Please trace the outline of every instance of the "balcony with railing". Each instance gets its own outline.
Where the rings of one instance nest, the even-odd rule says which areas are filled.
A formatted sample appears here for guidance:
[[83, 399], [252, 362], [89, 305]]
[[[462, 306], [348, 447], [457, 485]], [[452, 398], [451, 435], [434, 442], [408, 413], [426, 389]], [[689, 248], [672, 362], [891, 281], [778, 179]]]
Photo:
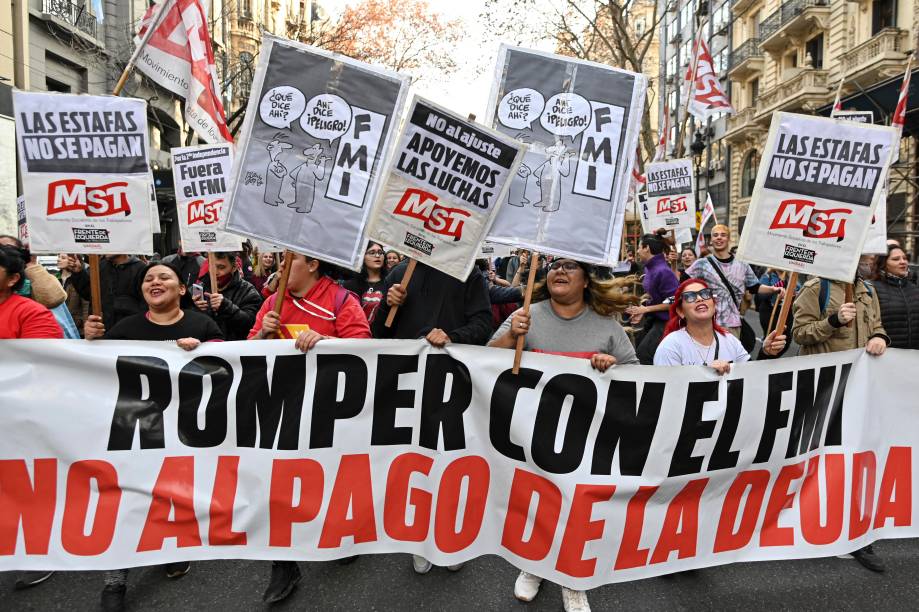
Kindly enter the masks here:
[[748, 107], [728, 117], [724, 138], [729, 142], [735, 144], [748, 140], [754, 139], [760, 135], [765, 134], [766, 128], [755, 120], [757, 112], [756, 106], [748, 106]]
[[809, 68], [799, 69], [795, 75], [782, 82], [760, 95], [756, 105], [757, 110], [756, 115], [758, 120], [763, 120], [776, 111], [783, 111], [812, 110], [827, 103], [832, 93], [828, 87], [828, 71]]
[[731, 50], [728, 76], [731, 80], [744, 81], [754, 75], [762, 72], [764, 63], [763, 53], [760, 48], [760, 38], [751, 38], [735, 49]]
[[85, 4], [78, 4], [65, 0], [42, 0], [42, 17], [50, 20], [70, 30], [86, 35], [96, 41], [100, 40], [101, 35], [98, 31], [98, 24], [96, 16], [92, 14]]
[[847, 81], [876, 82], [903, 72], [910, 47], [909, 32], [895, 28], [885, 28], [869, 39], [840, 55], [839, 62], [842, 73]]
[[781, 53], [788, 45], [789, 41], [802, 37], [810, 33], [815, 27], [824, 30], [829, 27], [830, 5], [830, 0], [787, 0], [780, 7], [761, 22], [759, 32], [762, 40], [761, 46], [764, 51], [772, 53]]

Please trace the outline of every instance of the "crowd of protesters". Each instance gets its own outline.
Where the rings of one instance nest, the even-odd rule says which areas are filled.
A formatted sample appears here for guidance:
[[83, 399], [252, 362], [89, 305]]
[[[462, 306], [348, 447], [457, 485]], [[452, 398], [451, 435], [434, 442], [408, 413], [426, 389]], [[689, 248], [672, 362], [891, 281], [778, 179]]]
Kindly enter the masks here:
[[[677, 251], [664, 231], [642, 236], [620, 269], [603, 269], [564, 257], [532, 257], [525, 249], [500, 259], [478, 261], [464, 282], [418, 262], [409, 284], [403, 282], [409, 261], [375, 241], [367, 244], [360, 273], [348, 273], [309, 256], [293, 255], [284, 296], [277, 293], [284, 268], [281, 254], [246, 249], [240, 253], [215, 253], [211, 258], [184, 252], [149, 259], [128, 254], [103, 256], [100, 266], [101, 315], [90, 314], [91, 292], [88, 264], [77, 254], [60, 254], [55, 271], [44, 268], [15, 237], [0, 236], [0, 338], [69, 338], [173, 341], [189, 352], [204, 342], [281, 338], [294, 340], [296, 348], [306, 353], [325, 338], [423, 338], [436, 348], [456, 343], [512, 349], [522, 337], [524, 350], [588, 359], [598, 372], [623, 364], [707, 366], [724, 375], [735, 362], [782, 357], [794, 340], [802, 355], [862, 348], [872, 355], [882, 355], [887, 347], [919, 349], [919, 287], [910, 276], [907, 252], [892, 240], [885, 256], [863, 256], [850, 301], [842, 283], [819, 278], [803, 279], [786, 295], [786, 274], [776, 270], [758, 270], [734, 257], [729, 228], [720, 224], [711, 231], [710, 252]], [[274, 603], [288, 597], [302, 576], [295, 561], [274, 562], [263, 600]], [[102, 602], [105, 610], [123, 610], [128, 571], [105, 572]], [[513, 590], [518, 600], [531, 601], [543, 579], [522, 571]], [[586, 593], [563, 588], [564, 606], [568, 612], [590, 610]], [[852, 554], [867, 569], [884, 572], [884, 563], [869, 546]], [[792, 314], [784, 330], [772, 330], [778, 301], [792, 299]], [[17, 582], [18, 589], [36, 585], [50, 577], [52, 572], [24, 572]], [[752, 298], [765, 338], [757, 338], [744, 315]], [[533, 269], [533, 304], [527, 313], [520, 306]], [[189, 563], [167, 564], [166, 575], [175, 579], [189, 571]], [[432, 563], [416, 555], [412, 564], [418, 573], [430, 571]], [[397, 307], [391, 327], [385, 320]]]

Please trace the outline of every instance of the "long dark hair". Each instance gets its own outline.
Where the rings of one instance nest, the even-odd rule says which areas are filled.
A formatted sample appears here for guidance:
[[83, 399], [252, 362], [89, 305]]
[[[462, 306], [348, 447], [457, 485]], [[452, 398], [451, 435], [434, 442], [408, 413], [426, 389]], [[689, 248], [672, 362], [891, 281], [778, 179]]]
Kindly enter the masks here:
[[[704, 280], [696, 278], [690, 278], [679, 285], [674, 295], [674, 301], [670, 306], [669, 315], [669, 319], [665, 327], [661, 340], [671, 333], [677, 331], [686, 325], [685, 318], [679, 316], [677, 312], [677, 307], [683, 304], [683, 294], [686, 287], [691, 284], [699, 284], [707, 288], [711, 288]], [[717, 324], [713, 315], [712, 322], [714, 331], [725, 336], [729, 331]], [[713, 295], [712, 300], [717, 308], [717, 300]]]
[[[369, 241], [364, 252], [364, 257], [366, 257], [366, 253], [375, 246], [379, 247], [379, 249], [383, 251], [383, 264], [380, 271], [381, 279], [386, 277], [389, 270], [387, 269], [386, 256], [387, 253], [383, 245], [377, 242]], [[366, 281], [368, 277], [368, 273], [366, 263], [362, 257], [362, 262], [360, 270], [360, 277]]]
[[659, 229], [654, 233], [644, 234], [640, 240], [640, 244], [648, 247], [652, 255], [668, 252], [673, 245], [673, 241], [667, 234], [667, 230]]

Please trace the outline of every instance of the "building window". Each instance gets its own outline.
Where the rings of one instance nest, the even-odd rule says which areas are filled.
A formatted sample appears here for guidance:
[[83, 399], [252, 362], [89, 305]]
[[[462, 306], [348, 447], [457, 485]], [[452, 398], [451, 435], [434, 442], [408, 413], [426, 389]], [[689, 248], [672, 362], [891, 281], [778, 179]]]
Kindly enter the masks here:
[[758, 97], [759, 93], [759, 78], [755, 78], [748, 82], [749, 97], [748, 106], [754, 106]]
[[759, 32], [760, 28], [761, 16], [762, 11], [758, 11], [752, 15], [749, 22], [750, 34], [750, 38], [759, 38]]
[[244, 19], [252, 19], [251, 4], [251, 0], [237, 0], [237, 5], [239, 18]]
[[896, 0], [874, 0], [872, 3], [872, 36], [876, 35], [880, 30], [887, 28], [892, 28], [896, 26]]
[[254, 58], [252, 54], [244, 51], [239, 53], [238, 58], [236, 80], [236, 85], [235, 90], [239, 99], [248, 98], [252, 83], [254, 66]]
[[807, 60], [809, 55], [809, 65], [806, 60], [805, 65], [817, 69], [823, 69], [823, 59], [824, 37], [822, 33], [807, 41], [805, 48], [805, 59]]
[[746, 156], [743, 161], [741, 175], [740, 196], [744, 199], [752, 196], [756, 180], [756, 175], [759, 163], [759, 155], [756, 150], [752, 150]]
[[47, 91], [53, 92], [66, 93], [72, 93], [72, 89], [70, 85], [56, 80], [46, 76], [46, 87]]

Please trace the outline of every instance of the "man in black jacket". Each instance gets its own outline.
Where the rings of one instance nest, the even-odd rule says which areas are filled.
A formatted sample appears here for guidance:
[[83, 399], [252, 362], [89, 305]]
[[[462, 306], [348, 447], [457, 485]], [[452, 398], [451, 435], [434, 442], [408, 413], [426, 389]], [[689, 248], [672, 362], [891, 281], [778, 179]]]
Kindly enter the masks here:
[[214, 253], [213, 259], [219, 293], [212, 293], [210, 285], [210, 274], [200, 280], [205, 292], [203, 297], [194, 301], [196, 307], [213, 318], [220, 328], [227, 340], [245, 340], [254, 323], [263, 300], [252, 284], [242, 278], [236, 253]]
[[[100, 282], [103, 324], [110, 330], [117, 322], [126, 317], [146, 310], [146, 304], [141, 294], [141, 285], [145, 264], [134, 256], [123, 254], [104, 256], [100, 262]], [[88, 266], [71, 275], [72, 284], [82, 298], [91, 301], [91, 286]]]
[[182, 309], [188, 309], [194, 307], [192, 295], [192, 285], [198, 282], [200, 274], [200, 269], [206, 260], [205, 258], [195, 253], [187, 253], [180, 249], [177, 253], [164, 257], [161, 262], [171, 265], [179, 271], [180, 275], [180, 280], [185, 284], [188, 289], [182, 298], [180, 304]]
[[[406, 291], [401, 284], [408, 263], [406, 259], [390, 272], [384, 281], [383, 292], [386, 297], [375, 317], [372, 328], [374, 338], [416, 339], [425, 337], [432, 346], [441, 348], [450, 342], [483, 346], [490, 338], [492, 332], [490, 304], [487, 287], [479, 270], [475, 266], [466, 281], [462, 282], [446, 274], [419, 262]], [[391, 307], [396, 304], [399, 308], [392, 327], [387, 329], [384, 324]]]

